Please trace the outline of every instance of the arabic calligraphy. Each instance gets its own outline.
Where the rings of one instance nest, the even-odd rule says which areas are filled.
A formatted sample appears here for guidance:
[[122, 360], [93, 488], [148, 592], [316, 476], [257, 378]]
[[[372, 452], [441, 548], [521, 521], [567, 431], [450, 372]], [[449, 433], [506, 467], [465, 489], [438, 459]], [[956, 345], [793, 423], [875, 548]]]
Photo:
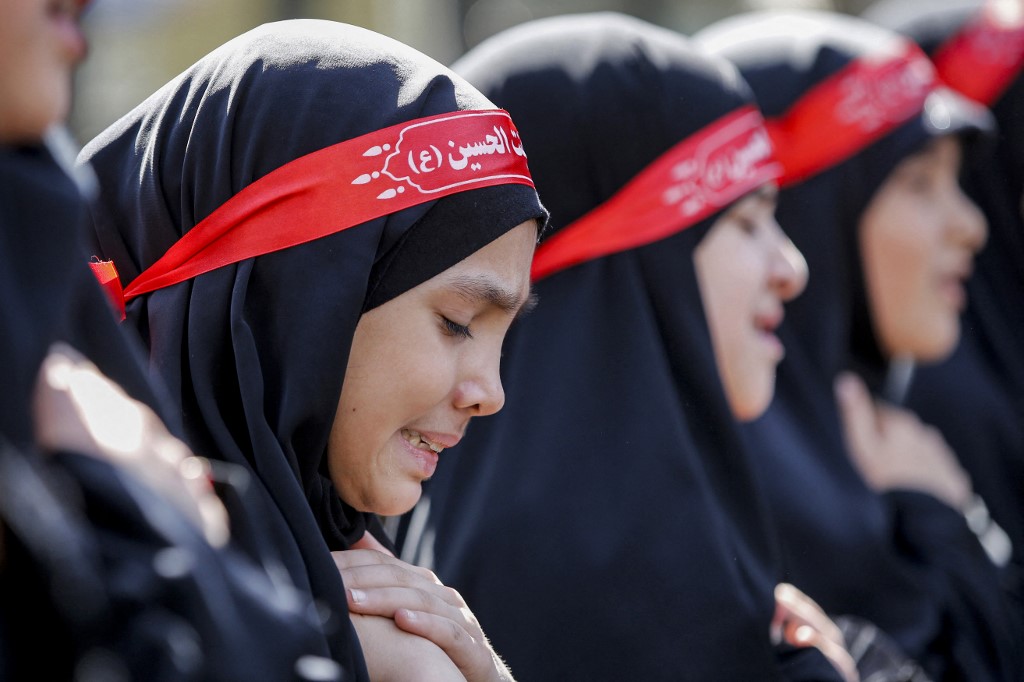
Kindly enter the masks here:
[[875, 69], [856, 71], [841, 82], [840, 86], [843, 96], [835, 111], [836, 120], [846, 124], [854, 124], [869, 132], [879, 129], [888, 124], [905, 120], [920, 108], [935, 79], [934, 71], [925, 57], [906, 60], [893, 60]]
[[662, 201], [669, 205], [677, 205], [683, 216], [692, 216], [702, 212], [708, 206], [722, 206], [734, 199], [734, 188], [748, 185], [765, 174], [766, 164], [774, 163], [773, 149], [768, 134], [757, 118], [750, 117], [723, 131], [723, 135], [710, 138], [696, 150], [692, 156], [674, 165], [669, 172], [671, 183], [662, 193]]
[[388, 153], [380, 170], [361, 174], [353, 180], [352, 184], [365, 184], [384, 178], [400, 183], [397, 187], [386, 188], [377, 197], [381, 199], [393, 198], [410, 186], [422, 192], [431, 193], [492, 177], [528, 177], [525, 152], [517, 130], [506, 113], [495, 111], [455, 114], [449, 118], [410, 125], [402, 129], [395, 143], [374, 146], [363, 153], [364, 158], [378, 156]]

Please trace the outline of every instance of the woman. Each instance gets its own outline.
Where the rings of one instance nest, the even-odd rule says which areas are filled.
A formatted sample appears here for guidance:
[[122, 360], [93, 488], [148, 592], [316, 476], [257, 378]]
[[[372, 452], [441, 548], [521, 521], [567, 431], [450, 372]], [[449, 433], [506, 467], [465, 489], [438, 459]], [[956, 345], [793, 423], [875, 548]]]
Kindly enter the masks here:
[[838, 679], [817, 651], [773, 647], [770, 631], [775, 609], [773, 543], [732, 413], [748, 418], [762, 411], [770, 399], [775, 365], [783, 352], [771, 332], [782, 318], [782, 304], [800, 292], [806, 275], [802, 261], [773, 219], [776, 164], [748, 90], [729, 64], [700, 55], [679, 35], [620, 15], [599, 14], [535, 21], [496, 36], [476, 48], [454, 67], [496, 102], [512, 111], [532, 149], [531, 164], [552, 214], [553, 233], [541, 243], [532, 266], [540, 305], [510, 335], [502, 367], [509, 398], [503, 413], [473, 428], [410, 520], [406, 546], [470, 599], [513, 668], [526, 679]]
[[939, 87], [929, 60], [906, 39], [857, 19], [824, 13], [748, 14], [710, 27], [697, 37], [704, 47], [733, 60], [750, 83], [769, 122], [784, 168], [778, 214], [807, 258], [812, 275], [806, 295], [794, 304], [781, 333], [790, 352], [780, 368], [778, 397], [766, 416], [750, 429], [760, 451], [758, 461], [784, 545], [788, 579], [800, 584], [829, 614], [855, 614], [887, 632], [935, 679], [1014, 679], [1013, 640], [993, 566], [960, 514], [973, 493], [944, 441], [905, 412], [872, 403], [859, 379], [843, 374], [833, 395], [833, 383], [841, 371], [853, 367], [874, 390], [898, 394], [898, 387], [884, 385], [891, 362], [905, 358], [934, 361], [950, 353], [958, 339], [964, 280], [985, 237], [985, 221], [957, 183], [963, 138], [985, 124], [984, 112]]
[[[134, 679], [167, 680], [222, 679], [343, 679], [337, 665], [322, 657], [320, 630], [306, 616], [311, 601], [275, 575], [272, 564], [251, 562], [228, 539], [223, 506], [211, 491], [202, 466], [157, 418], [159, 390], [147, 380], [138, 347], [117, 328], [80, 247], [87, 212], [79, 187], [65, 171], [69, 164], [54, 136], [70, 107], [72, 70], [85, 49], [77, 24], [83, 3], [14, 0], [3, 3], [4, 20], [0, 26], [0, 256], [6, 262], [0, 277], [0, 377], [5, 388], [0, 399], [0, 679]], [[229, 507], [255, 521], [257, 512], [241, 495]]]
[[[435, 611], [397, 612], [397, 623], [442, 645], [452, 660], [444, 673], [485, 680], [507, 675], [458, 595], [385, 555], [364, 550], [346, 554], [370, 530], [380, 532], [375, 514], [397, 515], [413, 507], [442, 450], [457, 443], [471, 418], [499, 410], [504, 401], [497, 366], [504, 333], [528, 299], [530, 258], [545, 213], [533, 188], [521, 142], [509, 118], [455, 75], [412, 49], [369, 31], [330, 22], [296, 21], [265, 25], [235, 39], [204, 58], [88, 144], [82, 155], [98, 174], [102, 197], [93, 217], [100, 253], [118, 267], [130, 324], [138, 327], [150, 350], [151, 362], [180, 406], [190, 443], [206, 456], [249, 467], [276, 513], [260, 530], [282, 548], [292, 580], [318, 598], [334, 656], [364, 677], [352, 627], [358, 632], [371, 678], [387, 679], [392, 664], [415, 663], [424, 640], [394, 627], [395, 605], [386, 599], [367, 602], [361, 589], [400, 572], [439, 596]], [[339, 566], [345, 570], [352, 608], [365, 612], [350, 618]], [[430, 678], [425, 659], [416, 676]], [[452, 619], [463, 637], [453, 642]]]
[[981, 538], [1005, 564], [1004, 582], [1024, 615], [1024, 481], [1024, 309], [1006, 303], [1024, 293], [1024, 223], [1021, 200], [1024, 193], [1024, 141], [1018, 121], [1024, 100], [1024, 15], [1018, 2], [984, 2], [981, 9], [939, 11], [932, 7], [903, 6], [902, 17], [892, 16], [883, 3], [871, 9], [872, 20], [899, 30], [915, 40], [933, 59], [939, 76], [948, 86], [991, 108], [998, 125], [998, 143], [968, 150], [963, 179], [966, 191], [984, 212], [990, 229], [987, 244], [979, 254], [972, 277], [967, 284], [969, 303], [964, 315], [962, 340], [951, 357], [940, 364], [918, 368], [907, 395], [908, 406], [939, 428], [957, 454], [997, 526], [981, 527]]

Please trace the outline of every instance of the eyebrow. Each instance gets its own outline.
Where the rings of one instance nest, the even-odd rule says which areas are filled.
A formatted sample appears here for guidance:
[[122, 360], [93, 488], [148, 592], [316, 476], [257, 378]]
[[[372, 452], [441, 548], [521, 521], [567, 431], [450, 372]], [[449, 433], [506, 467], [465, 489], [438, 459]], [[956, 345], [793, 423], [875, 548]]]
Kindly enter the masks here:
[[449, 282], [449, 286], [461, 297], [472, 304], [483, 301], [518, 319], [531, 310], [536, 304], [536, 298], [532, 291], [525, 299], [517, 293], [500, 286], [490, 279], [484, 276], [459, 275], [452, 278]]

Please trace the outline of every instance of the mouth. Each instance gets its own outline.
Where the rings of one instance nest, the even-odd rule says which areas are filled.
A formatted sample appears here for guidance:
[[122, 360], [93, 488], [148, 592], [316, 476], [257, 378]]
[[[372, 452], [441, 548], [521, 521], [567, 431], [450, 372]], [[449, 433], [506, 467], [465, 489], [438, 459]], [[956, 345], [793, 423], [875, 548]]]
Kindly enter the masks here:
[[754, 326], [759, 338], [771, 347], [771, 354], [777, 361], [781, 359], [784, 353], [784, 350], [781, 342], [775, 333], [782, 322], [784, 317], [784, 313], [781, 307], [776, 309], [756, 315], [754, 319]]
[[410, 429], [403, 429], [401, 431], [402, 437], [415, 447], [419, 449], [429, 450], [435, 453], [441, 453], [445, 446], [429, 439], [418, 432]]

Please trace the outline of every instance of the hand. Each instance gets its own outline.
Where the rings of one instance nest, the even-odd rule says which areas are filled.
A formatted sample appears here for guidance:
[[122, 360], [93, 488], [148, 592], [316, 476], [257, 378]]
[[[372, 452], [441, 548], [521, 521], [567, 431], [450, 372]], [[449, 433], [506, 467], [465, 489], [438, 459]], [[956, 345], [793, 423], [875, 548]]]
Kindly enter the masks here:
[[450, 658], [469, 682], [512, 682], [511, 673], [492, 649], [475, 617], [457, 591], [442, 584], [431, 571], [405, 563], [387, 554], [365, 548], [332, 553], [347, 588], [350, 613], [391, 618], [403, 630], [421, 637], [439, 646]]
[[145, 405], [131, 398], [79, 353], [69, 346], [59, 343], [52, 346], [40, 369], [33, 398], [36, 440], [44, 452], [66, 451], [94, 457], [122, 468], [154, 489], [172, 503], [201, 530], [212, 545], [221, 546], [229, 539], [227, 513], [209, 481], [209, 463], [194, 456], [184, 444], [169, 433], [160, 419]]
[[818, 648], [847, 682], [859, 682], [859, 676], [854, 660], [847, 650], [841, 630], [824, 612], [819, 605], [791, 584], [781, 583], [775, 587], [776, 609], [770, 628], [771, 637], [773, 642], [785, 641], [796, 647], [805, 647], [812, 646]]
[[465, 678], [445, 652], [428, 640], [400, 629], [392, 619], [376, 616], [349, 614], [356, 631], [370, 678], [375, 682], [406, 682], [414, 679], [418, 682], [465, 682]]
[[912, 412], [889, 405], [878, 404], [872, 399], [862, 381], [853, 374], [842, 374], [836, 380], [836, 394], [848, 449], [854, 463], [869, 486], [880, 492], [899, 488], [919, 490], [930, 494], [957, 510], [965, 511], [973, 496], [970, 479], [937, 429], [923, 424]]

